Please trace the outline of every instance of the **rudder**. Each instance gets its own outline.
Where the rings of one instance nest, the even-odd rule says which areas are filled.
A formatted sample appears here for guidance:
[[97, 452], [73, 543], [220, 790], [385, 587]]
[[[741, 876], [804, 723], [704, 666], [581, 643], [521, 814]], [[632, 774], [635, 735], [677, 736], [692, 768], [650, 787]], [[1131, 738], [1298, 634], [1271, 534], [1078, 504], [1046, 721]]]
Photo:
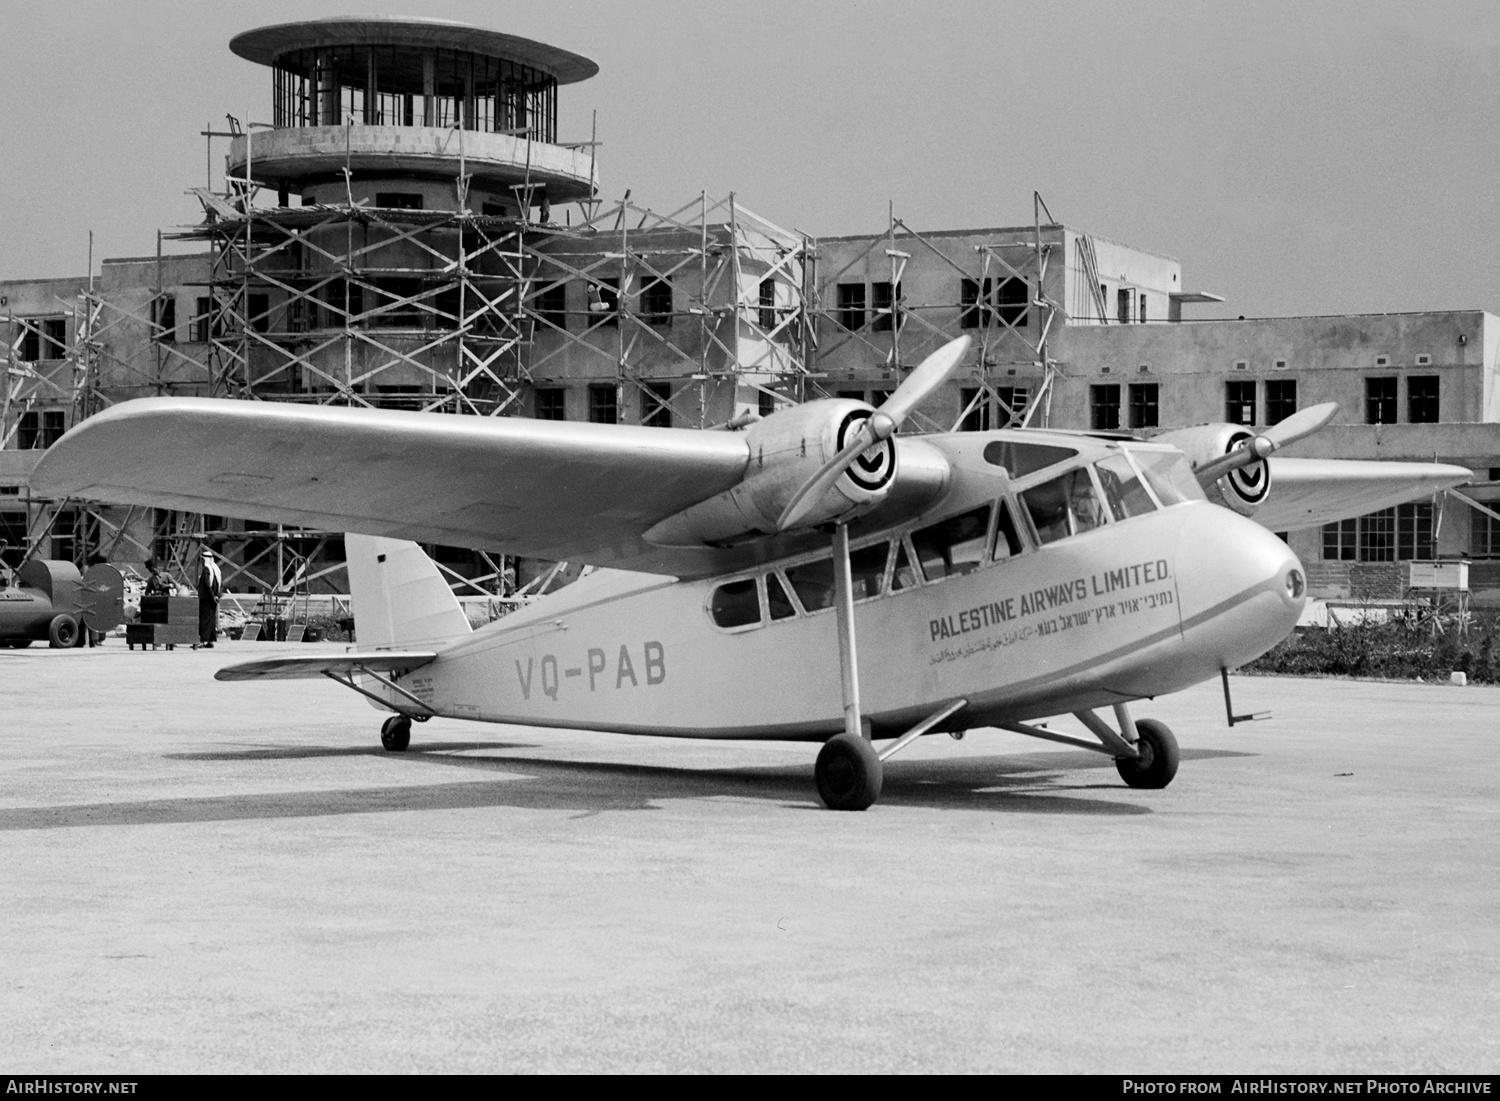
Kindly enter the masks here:
[[440, 642], [471, 631], [467, 616], [438, 569], [417, 544], [407, 541], [353, 534], [345, 535], [346, 558], [358, 641], [361, 648], [400, 646]]

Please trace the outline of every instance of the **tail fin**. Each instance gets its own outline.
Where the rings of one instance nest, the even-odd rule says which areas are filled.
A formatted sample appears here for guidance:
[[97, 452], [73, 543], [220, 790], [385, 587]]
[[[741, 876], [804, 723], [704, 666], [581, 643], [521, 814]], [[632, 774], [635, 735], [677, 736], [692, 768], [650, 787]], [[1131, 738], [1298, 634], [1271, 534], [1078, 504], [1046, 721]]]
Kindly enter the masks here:
[[363, 648], [438, 642], [471, 631], [467, 616], [436, 566], [414, 542], [351, 534], [345, 536], [346, 557], [359, 645]]

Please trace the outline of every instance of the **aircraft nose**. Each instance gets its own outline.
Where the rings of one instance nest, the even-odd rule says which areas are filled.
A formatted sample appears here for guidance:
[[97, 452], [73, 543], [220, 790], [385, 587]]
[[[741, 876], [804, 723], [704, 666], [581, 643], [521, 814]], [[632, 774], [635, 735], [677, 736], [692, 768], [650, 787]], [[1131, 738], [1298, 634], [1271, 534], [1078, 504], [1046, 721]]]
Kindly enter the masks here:
[[1284, 639], [1295, 626], [1306, 602], [1306, 574], [1301, 562], [1284, 541], [1255, 522], [1216, 505], [1202, 505], [1180, 530], [1178, 552], [1178, 589], [1184, 638], [1195, 648], [1212, 655], [1218, 664], [1230, 667], [1252, 660]]

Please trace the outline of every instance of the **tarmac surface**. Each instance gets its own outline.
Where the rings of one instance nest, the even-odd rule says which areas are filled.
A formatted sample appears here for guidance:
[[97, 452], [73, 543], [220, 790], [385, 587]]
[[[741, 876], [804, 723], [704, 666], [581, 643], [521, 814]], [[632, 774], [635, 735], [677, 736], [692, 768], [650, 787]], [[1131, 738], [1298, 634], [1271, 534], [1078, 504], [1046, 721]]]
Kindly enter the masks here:
[[862, 815], [821, 810], [808, 745], [707, 743], [434, 721], [415, 727], [409, 753], [382, 752], [376, 711], [331, 682], [214, 683], [212, 670], [233, 661], [315, 648], [225, 643], [212, 651], [130, 652], [116, 639], [97, 650], [0, 653], [0, 1071], [19, 1073], [226, 1071], [934, 1071], [1493, 1073], [1500, 1068], [1500, 689], [1349, 681], [1233, 678], [1236, 710], [1273, 710], [1273, 719], [1228, 729], [1216, 682], [1135, 710], [1170, 723], [1184, 748], [1180, 774], [1164, 792], [1126, 789], [1108, 758], [994, 731], [927, 738], [888, 764], [883, 800]]

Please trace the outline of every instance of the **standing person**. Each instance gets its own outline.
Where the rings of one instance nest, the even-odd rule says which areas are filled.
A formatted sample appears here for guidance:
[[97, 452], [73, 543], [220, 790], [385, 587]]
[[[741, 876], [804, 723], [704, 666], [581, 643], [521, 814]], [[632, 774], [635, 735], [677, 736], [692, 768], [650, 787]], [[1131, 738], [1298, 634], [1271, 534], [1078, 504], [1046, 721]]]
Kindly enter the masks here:
[[218, 604], [222, 590], [222, 574], [211, 550], [205, 546], [201, 552], [202, 565], [197, 580], [197, 588], [199, 600], [199, 631], [201, 644], [208, 649], [213, 647], [218, 627]]

